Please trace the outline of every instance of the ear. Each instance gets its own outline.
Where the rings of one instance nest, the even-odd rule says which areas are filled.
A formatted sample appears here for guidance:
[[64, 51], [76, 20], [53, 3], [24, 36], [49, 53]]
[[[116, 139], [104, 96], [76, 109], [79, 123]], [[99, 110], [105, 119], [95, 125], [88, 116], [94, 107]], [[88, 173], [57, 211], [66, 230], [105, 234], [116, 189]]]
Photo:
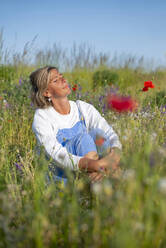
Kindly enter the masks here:
[[51, 97], [51, 95], [47, 89], [43, 94], [43, 96], [47, 97]]

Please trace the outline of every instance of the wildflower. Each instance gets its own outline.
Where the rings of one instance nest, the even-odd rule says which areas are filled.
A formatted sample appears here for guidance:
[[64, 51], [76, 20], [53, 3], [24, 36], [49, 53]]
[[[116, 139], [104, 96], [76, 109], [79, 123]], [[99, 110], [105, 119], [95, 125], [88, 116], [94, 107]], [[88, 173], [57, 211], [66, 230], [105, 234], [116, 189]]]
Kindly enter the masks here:
[[34, 108], [34, 104], [31, 102], [30, 104], [31, 108]]
[[82, 191], [84, 189], [84, 185], [82, 181], [79, 180], [77, 185], [77, 189], [80, 191]]
[[22, 171], [23, 165], [24, 164], [19, 163], [21, 164], [17, 163], [15, 163], [13, 164], [17, 167], [15, 168], [21, 171]]
[[106, 107], [105, 103], [102, 107], [102, 111], [104, 114]]
[[106, 195], [111, 196], [113, 192], [112, 186], [110, 182], [109, 181], [105, 181], [103, 185], [103, 190]]
[[135, 225], [133, 226], [135, 231], [137, 231], [141, 232], [145, 230], [145, 227], [143, 223], [141, 222], [137, 222], [133, 224]]
[[157, 133], [156, 134], [155, 132], [151, 133], [151, 137], [150, 135], [151, 141], [155, 141], [157, 137]]
[[54, 204], [56, 207], [60, 207], [62, 203], [62, 200], [60, 198], [56, 198], [56, 202], [55, 200]]
[[6, 109], [10, 107], [9, 103], [4, 99], [3, 102], [3, 104]]
[[22, 84], [22, 79], [20, 77], [19, 82], [19, 86], [23, 85]]
[[115, 94], [113, 95], [109, 95], [107, 98], [107, 102], [109, 110], [110, 109], [112, 109], [118, 112], [127, 112], [136, 110], [136, 109], [138, 105], [138, 103], [133, 99], [129, 96], [130, 97], [115, 95]]
[[104, 97], [103, 95], [99, 97], [99, 101], [101, 104]]
[[135, 178], [135, 170], [133, 169], [127, 169], [123, 174], [122, 176], [123, 180], [128, 181], [136, 179]]
[[81, 226], [81, 231], [84, 232], [88, 231], [88, 225], [85, 223], [84, 222]]
[[153, 81], [145, 81], [144, 83], [144, 87], [153, 88], [155, 87], [153, 83], [151, 82]]
[[160, 181], [158, 183], [158, 188], [161, 193], [166, 194], [166, 178], [164, 178], [160, 179]]
[[154, 88], [155, 87], [153, 83], [151, 82], [153, 81], [145, 81], [144, 84], [144, 89], [143, 87], [142, 91], [148, 91], [149, 88]]
[[101, 193], [102, 189], [101, 184], [97, 182], [95, 183], [93, 183], [92, 186], [92, 191], [97, 195]]
[[72, 88], [73, 91], [76, 91], [78, 87], [78, 85], [76, 83]]
[[82, 89], [82, 87], [80, 85], [78, 89], [80, 92]]
[[160, 110], [162, 114], [165, 114], [166, 112], [166, 104], [163, 108], [163, 106], [161, 106]]
[[122, 139], [125, 141], [129, 140], [128, 139], [128, 136], [124, 135], [123, 137], [122, 135]]
[[148, 87], [145, 87], [141, 90], [144, 91], [148, 91]]

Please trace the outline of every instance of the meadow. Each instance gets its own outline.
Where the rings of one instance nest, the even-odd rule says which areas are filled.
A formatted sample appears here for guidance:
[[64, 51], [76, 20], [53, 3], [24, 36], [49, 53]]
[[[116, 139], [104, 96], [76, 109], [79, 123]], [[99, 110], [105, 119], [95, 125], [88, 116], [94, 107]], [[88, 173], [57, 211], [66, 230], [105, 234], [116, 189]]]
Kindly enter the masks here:
[[[147, 71], [140, 62], [134, 66], [135, 59], [129, 57], [124, 64], [108, 64], [108, 56], [101, 54], [88, 58], [88, 51], [84, 48], [82, 54], [76, 52], [72, 54], [73, 60], [70, 65], [70, 60], [65, 57], [68, 67], [63, 67], [63, 73], [72, 87], [77, 88], [71, 91], [70, 99], [81, 99], [94, 105], [118, 134], [123, 147], [120, 164], [121, 170], [121, 175], [115, 178], [110, 175], [100, 183], [96, 183], [91, 186], [85, 174], [78, 172], [75, 178], [69, 173], [69, 180], [67, 187], [60, 183], [56, 185], [50, 177], [50, 182], [45, 178], [48, 171], [48, 162], [45, 158], [44, 153], [39, 157], [35, 153], [36, 140], [31, 127], [35, 109], [31, 102], [30, 93], [29, 74], [35, 69], [42, 65], [49, 64], [60, 66], [58, 61], [62, 61], [62, 56], [53, 53], [39, 51], [36, 57], [35, 63], [28, 64], [28, 60], [24, 59], [26, 54], [14, 56], [12, 61], [1, 61], [0, 70], [0, 207], [0, 247], [36, 248], [57, 247], [134, 247], [166, 247], [166, 216], [165, 212], [166, 198], [166, 68], [160, 68]], [[105, 103], [105, 98], [110, 91], [115, 91], [119, 94], [130, 95], [138, 101], [138, 108], [135, 112], [118, 113], [108, 109]], [[106, 81], [94, 86], [93, 76], [95, 72], [103, 70], [118, 74], [118, 79], [112, 82]], [[147, 91], [141, 91], [146, 80], [151, 80], [155, 86]], [[51, 54], [56, 55], [50, 58]]]

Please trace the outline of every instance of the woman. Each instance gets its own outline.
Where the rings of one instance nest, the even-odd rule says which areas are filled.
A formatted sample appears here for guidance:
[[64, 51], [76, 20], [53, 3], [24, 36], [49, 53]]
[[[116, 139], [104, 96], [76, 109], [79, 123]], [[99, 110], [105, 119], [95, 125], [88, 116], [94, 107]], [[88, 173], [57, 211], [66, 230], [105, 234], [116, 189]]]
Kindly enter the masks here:
[[[30, 81], [32, 85], [32, 98], [33, 102], [37, 107], [35, 113], [32, 127], [37, 139], [39, 145], [43, 145], [47, 155], [55, 161], [54, 166], [56, 169], [56, 178], [67, 180], [63, 168], [69, 168], [74, 171], [77, 170], [86, 170], [92, 182], [101, 180], [104, 176], [103, 172], [107, 173], [110, 169], [117, 170], [120, 158], [116, 148], [121, 149], [121, 145], [117, 135], [95, 108], [90, 104], [79, 100], [75, 102], [68, 100], [68, 96], [71, 92], [69, 85], [57, 68], [55, 67], [46, 66], [35, 71], [30, 75]], [[103, 151], [108, 151], [106, 156], [102, 157]]]

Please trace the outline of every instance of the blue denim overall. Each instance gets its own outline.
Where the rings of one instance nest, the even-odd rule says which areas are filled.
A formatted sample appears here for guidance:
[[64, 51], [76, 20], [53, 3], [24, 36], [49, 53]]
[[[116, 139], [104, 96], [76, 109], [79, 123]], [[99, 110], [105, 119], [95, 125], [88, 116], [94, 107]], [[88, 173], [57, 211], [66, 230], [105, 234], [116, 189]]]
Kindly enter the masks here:
[[[103, 130], [97, 128], [93, 129], [88, 132], [86, 126], [84, 118], [78, 107], [79, 115], [79, 121], [71, 128], [69, 128], [59, 129], [57, 134], [56, 136], [57, 140], [62, 146], [66, 148], [68, 152], [74, 155], [79, 156], [83, 156], [89, 152], [94, 151], [98, 153], [100, 158], [104, 150], [106, 150], [109, 146], [110, 148], [110, 143], [109, 139], [105, 134]], [[65, 184], [67, 181], [67, 176], [66, 176], [64, 171], [62, 168], [58, 167], [54, 164], [53, 169], [51, 166], [51, 171], [52, 171], [54, 175], [53, 176], [54, 181], [64, 181]], [[97, 147], [95, 143], [96, 137], [97, 135], [100, 136], [104, 137], [105, 141], [102, 146], [103, 147]]]

